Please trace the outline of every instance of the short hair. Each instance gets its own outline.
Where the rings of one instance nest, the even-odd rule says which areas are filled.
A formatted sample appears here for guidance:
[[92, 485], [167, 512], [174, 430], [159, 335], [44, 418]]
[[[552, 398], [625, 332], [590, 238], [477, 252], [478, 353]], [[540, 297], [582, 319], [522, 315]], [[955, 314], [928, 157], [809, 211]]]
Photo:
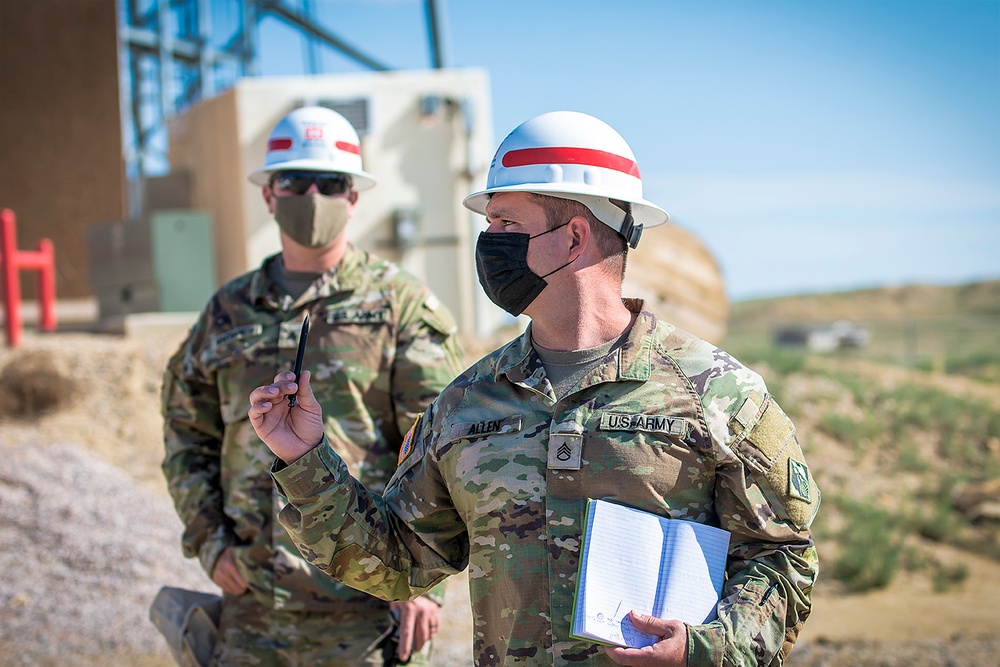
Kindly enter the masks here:
[[[574, 216], [584, 217], [590, 223], [591, 231], [601, 255], [611, 271], [618, 270], [623, 281], [627, 259], [627, 244], [623, 236], [615, 230], [599, 220], [587, 206], [578, 201], [545, 195], [538, 193], [530, 193], [534, 198], [538, 199], [546, 213], [548, 228], [552, 229], [564, 223]], [[626, 203], [610, 200], [625, 211]]]

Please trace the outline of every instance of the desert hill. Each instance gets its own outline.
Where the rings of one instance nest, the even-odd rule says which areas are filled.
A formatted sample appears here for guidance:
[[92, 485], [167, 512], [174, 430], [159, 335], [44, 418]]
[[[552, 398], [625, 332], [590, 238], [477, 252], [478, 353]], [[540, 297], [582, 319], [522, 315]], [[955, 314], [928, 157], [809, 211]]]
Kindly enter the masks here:
[[798, 321], [821, 322], [844, 319], [873, 323], [906, 319], [938, 321], [1000, 318], [1000, 279], [953, 286], [915, 284], [891, 287], [862, 289], [851, 291], [750, 300], [734, 303], [730, 310], [733, 326], [744, 327], [778, 321]]
[[[850, 638], [914, 641], [921, 637], [977, 632], [999, 636], [1000, 602], [976, 592], [1000, 573], [1000, 280], [957, 286], [918, 285], [758, 300], [733, 304], [724, 348], [758, 371], [795, 423], [824, 498], [815, 532], [822, 563], [814, 613], [801, 638], [813, 649]], [[787, 327], [818, 327], [846, 319], [870, 333], [868, 344], [819, 352], [800, 346], [776, 345], [777, 333]], [[902, 660], [909, 664], [949, 664], [925, 657]]]

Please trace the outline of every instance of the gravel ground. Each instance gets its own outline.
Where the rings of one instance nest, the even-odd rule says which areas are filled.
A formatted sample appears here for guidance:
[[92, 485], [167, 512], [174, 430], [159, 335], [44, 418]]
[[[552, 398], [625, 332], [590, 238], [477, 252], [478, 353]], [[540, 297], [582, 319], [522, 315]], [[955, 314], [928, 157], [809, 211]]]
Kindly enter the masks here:
[[165, 499], [145, 491], [118, 469], [94, 458], [76, 446], [63, 442], [5, 451], [5, 466], [0, 475], [0, 570], [0, 619], [0, 663], [7, 665], [79, 664], [90, 659], [99, 663], [116, 654], [147, 656], [166, 655], [164, 640], [148, 619], [148, 607], [162, 584], [212, 592], [215, 588], [194, 563], [183, 559], [178, 546], [181, 524]]

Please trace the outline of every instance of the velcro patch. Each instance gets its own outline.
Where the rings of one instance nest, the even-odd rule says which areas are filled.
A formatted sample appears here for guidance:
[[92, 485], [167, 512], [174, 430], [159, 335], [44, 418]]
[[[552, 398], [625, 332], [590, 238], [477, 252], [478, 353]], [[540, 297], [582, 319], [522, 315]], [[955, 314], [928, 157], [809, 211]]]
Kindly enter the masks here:
[[756, 395], [754, 394], [746, 398], [743, 405], [735, 416], [736, 421], [745, 428], [756, 418], [760, 406], [756, 400]]
[[329, 324], [382, 324], [389, 320], [389, 308], [369, 309], [357, 309], [341, 309], [328, 311], [326, 315], [326, 322]]
[[[736, 433], [741, 433], [733, 443], [733, 449], [749, 469], [764, 477], [784, 509], [786, 515], [798, 529], [809, 527], [819, 507], [820, 494], [807, 466], [792, 423], [772, 398], [767, 397], [763, 403], [763, 411], [747, 422], [751, 425], [744, 431], [740, 421], [734, 417], [729, 423]], [[748, 409], [744, 417], [750, 416]]]
[[520, 416], [513, 416], [503, 419], [488, 419], [475, 422], [459, 423], [451, 425], [447, 438], [449, 441], [462, 438], [479, 437], [520, 431], [522, 427], [522, 420]]
[[568, 433], [550, 433], [549, 439], [547, 468], [554, 470], [579, 470], [581, 466], [583, 434], [574, 432]]
[[211, 341], [212, 347], [218, 347], [234, 340], [255, 336], [258, 336], [263, 333], [263, 324], [252, 324], [243, 326], [224, 332], [212, 337]]
[[294, 349], [297, 347], [301, 330], [301, 321], [288, 321], [280, 323], [279, 328], [278, 347], [284, 349]]
[[600, 430], [607, 430], [647, 432], [663, 433], [683, 438], [688, 434], [689, 424], [685, 418], [656, 415], [636, 414], [609, 412], [605, 412], [601, 414]]

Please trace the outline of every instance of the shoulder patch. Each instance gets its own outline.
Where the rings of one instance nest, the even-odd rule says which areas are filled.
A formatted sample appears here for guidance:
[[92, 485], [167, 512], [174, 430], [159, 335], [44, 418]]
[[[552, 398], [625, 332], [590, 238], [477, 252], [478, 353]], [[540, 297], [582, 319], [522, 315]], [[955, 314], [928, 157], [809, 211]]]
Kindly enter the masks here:
[[820, 494], [805, 460], [792, 422], [769, 395], [758, 405], [755, 396], [748, 399], [739, 412], [730, 420], [730, 427], [739, 434], [733, 444], [733, 449], [748, 469], [764, 478], [781, 504], [785, 515], [799, 529], [807, 527], [812, 523], [820, 504]]
[[807, 503], [811, 503], [809, 472], [807, 465], [793, 458], [788, 458], [788, 494], [789, 496], [803, 501]]
[[397, 467], [403, 464], [413, 451], [414, 447], [413, 442], [414, 435], [419, 424], [423, 416], [422, 412], [414, 422], [405, 435], [401, 445], [397, 463]]
[[430, 295], [425, 301], [422, 312], [422, 318], [430, 327], [442, 334], [447, 335], [452, 335], [457, 333], [458, 328], [455, 320], [451, 313], [443, 303], [435, 295]]

